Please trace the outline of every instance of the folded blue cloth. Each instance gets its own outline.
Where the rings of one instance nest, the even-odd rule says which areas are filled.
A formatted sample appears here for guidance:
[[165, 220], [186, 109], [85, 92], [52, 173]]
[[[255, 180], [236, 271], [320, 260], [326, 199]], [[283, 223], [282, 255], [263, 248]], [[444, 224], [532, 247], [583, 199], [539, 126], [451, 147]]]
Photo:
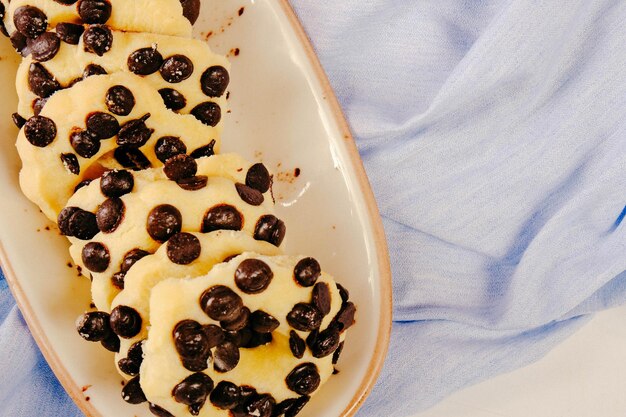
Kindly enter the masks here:
[[[388, 0], [293, 0], [349, 119], [383, 215], [393, 264], [395, 319], [389, 356], [378, 384], [358, 416], [363, 417], [403, 417], [430, 406], [457, 389], [535, 361], [586, 322], [590, 313], [626, 302], [626, 226], [621, 224], [626, 212], [626, 63], [625, 44], [626, 2], [615, 0], [517, 1]], [[0, 398], [0, 414], [15, 417], [80, 415], [59, 387], [32, 342], [4, 284], [0, 285]]]

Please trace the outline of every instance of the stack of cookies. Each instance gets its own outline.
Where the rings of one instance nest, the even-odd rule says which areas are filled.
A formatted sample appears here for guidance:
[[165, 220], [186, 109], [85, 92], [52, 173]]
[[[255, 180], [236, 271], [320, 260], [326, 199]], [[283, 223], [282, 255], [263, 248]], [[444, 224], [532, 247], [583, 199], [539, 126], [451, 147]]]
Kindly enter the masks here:
[[97, 311], [85, 312], [76, 323], [80, 336], [116, 353], [115, 364], [126, 381], [121, 397], [131, 404], [147, 403], [156, 416], [295, 416], [332, 375], [342, 349], [347, 330], [354, 322], [356, 309], [347, 292], [310, 257], [283, 255], [281, 248], [287, 225], [275, 215], [271, 174], [262, 163], [252, 163], [236, 154], [219, 154], [220, 138], [230, 66], [225, 57], [213, 53], [205, 43], [191, 38], [191, 27], [200, 13], [200, 0], [0, 0], [0, 29], [24, 58], [17, 72], [18, 109], [12, 118], [20, 130], [16, 145], [23, 164], [19, 179], [23, 191], [70, 241], [70, 256], [92, 282], [92, 295]]

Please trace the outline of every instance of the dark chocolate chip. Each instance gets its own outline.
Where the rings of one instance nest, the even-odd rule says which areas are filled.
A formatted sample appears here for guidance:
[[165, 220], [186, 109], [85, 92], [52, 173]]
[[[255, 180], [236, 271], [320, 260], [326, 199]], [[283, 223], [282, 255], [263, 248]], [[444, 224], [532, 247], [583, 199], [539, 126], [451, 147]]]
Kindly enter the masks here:
[[200, 12], [201, 0], [181, 0], [181, 4], [183, 8], [183, 16], [189, 20], [192, 25], [196, 22], [199, 16]]
[[263, 333], [251, 332], [250, 340], [246, 342], [243, 346], [245, 348], [255, 348], [269, 343], [273, 340], [272, 333]]
[[127, 60], [127, 64], [130, 71], [138, 75], [149, 75], [158, 71], [163, 63], [163, 56], [157, 51], [156, 47], [148, 47], [139, 49], [131, 53]]
[[[77, 158], [75, 154], [71, 153], [64, 153], [60, 155], [61, 161], [66, 170], [75, 175], [78, 175], [80, 172], [80, 166]], [[82, 182], [77, 185], [78, 187]], [[77, 189], [75, 187], [75, 192]]]
[[190, 155], [191, 156], [196, 159], [204, 157], [209, 157], [214, 155], [215, 154], [214, 149], [215, 143], [216, 145], [216, 139], [212, 139], [208, 144], [198, 148], [191, 152]]
[[33, 102], [32, 106], [34, 115], [37, 116], [40, 114], [48, 99], [46, 98], [38, 98], [33, 101]]
[[260, 192], [265, 193], [269, 190], [272, 183], [272, 178], [269, 172], [262, 163], [259, 162], [251, 166], [246, 175], [246, 185], [260, 191]]
[[137, 248], [133, 249], [125, 254], [122, 262], [120, 266], [120, 271], [124, 273], [128, 272], [133, 265], [138, 261], [151, 253]]
[[119, 305], [114, 308], [111, 313], [111, 320], [110, 318], [111, 327], [117, 335], [123, 338], [131, 338], [135, 336], [140, 332], [142, 324], [142, 318], [136, 310], [130, 307], [122, 305]]
[[334, 365], [338, 363], [339, 359], [344, 347], [344, 342], [340, 342], [339, 345], [333, 354], [332, 363]]
[[208, 177], [203, 175], [181, 179], [176, 182], [183, 189], [189, 191], [195, 191], [203, 188], [207, 186], [208, 181]]
[[272, 417], [273, 413], [276, 403], [275, 399], [269, 394], [259, 394], [261, 395], [256, 395], [251, 399], [247, 401], [245, 406], [245, 410], [248, 416], [267, 417]]
[[313, 286], [321, 274], [321, 268], [319, 262], [313, 258], [309, 257], [301, 260], [297, 263], [294, 269], [294, 277], [299, 284], [304, 287], [308, 287]]
[[328, 284], [323, 282], [318, 282], [314, 287], [312, 293], [312, 304], [325, 316], [329, 314], [331, 310], [331, 295], [330, 290]]
[[191, 233], [177, 233], [168, 240], [166, 246], [166, 252], [168, 257], [173, 263], [181, 265], [186, 265], [194, 261], [200, 256], [201, 250], [201, 245], [199, 239]]
[[220, 122], [221, 118], [221, 109], [219, 105], [213, 102], [205, 102], [199, 104], [192, 109], [190, 113], [197, 119], [206, 125], [211, 126], [216, 126]]
[[202, 326], [203, 330], [207, 337], [209, 348], [212, 348], [224, 342], [225, 338], [224, 332], [219, 326], [212, 324]]
[[165, 136], [160, 138], [156, 141], [155, 148], [155, 153], [158, 160], [165, 163], [168, 159], [181, 154], [185, 154], [187, 151], [186, 145], [184, 143], [180, 138], [172, 136]]
[[66, 5], [71, 5], [75, 4], [78, 0], [54, 0], [55, 2]]
[[101, 341], [101, 345], [106, 349], [110, 351], [115, 353], [119, 352], [120, 348], [120, 340], [118, 336], [112, 332], [110, 336], [105, 339]]
[[179, 210], [172, 205], [164, 204], [151, 209], [147, 219], [147, 230], [150, 236], [155, 240], [159, 242], [165, 242], [173, 235], [180, 232], [182, 227], [182, 216]]
[[31, 53], [34, 60], [44, 62], [54, 58], [58, 52], [60, 47], [60, 39], [54, 32], [45, 32], [30, 42], [29, 47]]
[[226, 341], [215, 348], [213, 366], [216, 371], [222, 373], [228, 372], [236, 367], [239, 361], [240, 357], [239, 349], [234, 343]]
[[280, 246], [284, 238], [286, 231], [286, 227], [283, 221], [272, 215], [263, 215], [257, 222], [255, 228], [254, 239], [259, 240], [266, 241], [276, 246]]
[[81, 25], [69, 23], [58, 23], [55, 29], [57, 34], [61, 41], [65, 42], [72, 45], [76, 45], [80, 42], [80, 38], [84, 31], [84, 27]]
[[26, 139], [34, 146], [39, 147], [45, 147], [52, 143], [56, 137], [57, 133], [57, 129], [53, 120], [43, 116], [32, 116], [25, 124], [23, 128]]
[[62, 209], [57, 218], [57, 223], [61, 234], [67, 236], [71, 236], [72, 234], [69, 223], [69, 221], [72, 215], [81, 209], [77, 207], [68, 206]]
[[321, 381], [319, 372], [317, 366], [312, 363], [303, 363], [303, 364], [296, 366], [285, 379], [287, 385], [289, 389], [301, 395], [308, 395], [313, 393], [319, 386]]
[[93, 53], [101, 57], [111, 49], [113, 41], [113, 36], [111, 31], [107, 26], [95, 25], [90, 27], [84, 32], [83, 36], [84, 50], [87, 52]]
[[47, 70], [41, 63], [31, 63], [29, 70], [29, 76], [28, 81], [30, 90], [39, 97], [46, 98], [50, 96], [55, 92], [61, 89], [60, 85], [52, 75]]
[[172, 395], [177, 402], [187, 405], [200, 405], [200, 409], [215, 386], [214, 385], [213, 380], [207, 375], [201, 372], [192, 374], [176, 385], [172, 391]]
[[134, 186], [134, 177], [129, 171], [123, 170], [111, 170], [113, 171], [108, 171], [103, 174], [100, 181], [100, 189], [103, 194], [108, 197], [121, 197], [121, 196], [131, 192]]
[[122, 390], [122, 397], [127, 403], [134, 404], [140, 404], [147, 401], [146, 397], [141, 388], [139, 376], [136, 376], [126, 383]]
[[112, 9], [111, 3], [107, 0], [80, 0], [78, 7], [78, 13], [83, 22], [89, 24], [105, 24], [111, 15]]
[[167, 177], [171, 180], [176, 181], [191, 177], [195, 175], [197, 171], [197, 164], [194, 158], [185, 154], [179, 154], [170, 158], [165, 162], [163, 170]]
[[18, 129], [21, 129], [24, 125], [26, 123], [26, 119], [25, 119], [20, 115], [17, 113], [13, 113], [12, 116], [12, 120], [15, 125]]
[[149, 411], [154, 415], [158, 417], [173, 417], [175, 416], [163, 408], [155, 404], [151, 403], [149, 403]]
[[28, 56], [30, 54], [30, 50], [28, 47], [28, 38], [19, 32], [14, 30], [10, 37], [10, 41], [13, 48], [24, 57]]
[[183, 358], [204, 360], [204, 369], [206, 369], [206, 364], [211, 355], [210, 348], [209, 339], [203, 328], [198, 322], [191, 320], [183, 320], [177, 324], [173, 331], [173, 336], [176, 349], [179, 355]]
[[241, 397], [239, 387], [231, 382], [227, 381], [220, 381], [211, 393], [210, 398], [211, 403], [216, 407], [223, 410], [230, 410], [234, 408], [239, 404]]
[[110, 88], [107, 92], [105, 100], [108, 110], [115, 115], [126, 116], [130, 114], [135, 105], [135, 99], [133, 93], [127, 88], [121, 85], [117, 85]]
[[167, 108], [173, 111], [177, 111], [183, 109], [186, 105], [186, 100], [184, 96], [179, 92], [173, 89], [169, 88], [163, 88], [158, 91], [161, 96], [166, 107]]
[[111, 276], [111, 281], [112, 285], [121, 290], [124, 289], [125, 283], [125, 274], [121, 272], [117, 272]]
[[72, 236], [82, 240], [91, 240], [99, 231], [95, 214], [78, 208], [77, 210], [73, 211], [69, 217], [67, 223], [67, 236]]
[[278, 320], [269, 314], [261, 310], [257, 310], [252, 313], [250, 320], [251, 327], [255, 332], [260, 333], [271, 333], [279, 327], [280, 323]]
[[141, 118], [128, 121], [120, 128], [117, 138], [116, 143], [121, 146], [135, 147], [136, 148], [143, 146], [150, 138], [154, 130], [146, 126], [145, 121], [150, 117], [150, 113], [148, 113], [141, 117]]
[[323, 316], [317, 308], [309, 304], [303, 303], [297, 303], [287, 315], [287, 320], [290, 325], [297, 330], [304, 331], [311, 331], [317, 329], [322, 324]]
[[115, 149], [114, 153], [114, 157], [123, 167], [131, 169], [137, 171], [149, 168], [152, 165], [148, 159], [140, 150], [133, 147], [122, 146]]
[[213, 66], [204, 71], [201, 77], [201, 88], [204, 94], [210, 97], [218, 97], [224, 94], [228, 85], [230, 80], [228, 71], [223, 66]]
[[4, 4], [0, 2], [0, 32], [4, 34], [5, 36], [9, 36], [4, 23], [5, 13], [6, 12]]
[[264, 262], [258, 259], [250, 258], [241, 262], [235, 272], [235, 283], [239, 289], [247, 294], [256, 294], [264, 291], [270, 284], [273, 277], [273, 273], [270, 267]]
[[108, 313], [101, 311], [96, 311], [92, 312], [87, 312], [79, 317], [76, 322], [76, 327], [79, 334], [85, 340], [93, 342], [98, 342], [103, 340], [110, 336], [112, 332], [109, 322], [110, 317]]
[[243, 307], [243, 308], [239, 310], [238, 314], [235, 318], [231, 320], [221, 321], [220, 324], [223, 329], [227, 331], [237, 331], [241, 330], [246, 327], [247, 327], [250, 319], [250, 311], [247, 307]]
[[43, 11], [33, 6], [20, 6], [14, 13], [13, 21], [15, 26], [18, 31], [28, 38], [33, 39], [46, 31], [48, 24], [47, 17]]
[[336, 329], [340, 332], [343, 332], [354, 324], [355, 320], [356, 306], [351, 302], [345, 302], [342, 306], [340, 310], [334, 318], [330, 325], [332, 327]]
[[207, 315], [214, 320], [219, 321], [227, 321], [232, 320], [238, 317], [240, 311], [243, 307], [243, 302], [240, 296], [226, 286], [221, 285], [217, 285], [206, 290], [202, 295], [200, 299], [200, 306]]
[[[85, 79], [91, 76], [98, 75], [106, 75], [107, 71], [102, 67], [96, 64], [90, 64], [85, 67], [81, 78]], [[108, 104], [108, 98], [107, 100], [107, 106]]]
[[192, 75], [194, 68], [193, 62], [187, 57], [183, 55], [178, 54], [169, 57], [164, 60], [159, 70], [162, 77], [167, 83], [178, 83], [187, 79]]
[[[75, 186], [74, 191], [75, 192], [84, 187], [89, 185], [92, 181], [91, 179], [87, 179], [80, 182]], [[66, 155], [72, 155], [70, 154], [63, 154]], [[75, 159], [75, 156], [74, 157]]]
[[83, 247], [82, 254], [82, 260], [84, 265], [92, 272], [104, 272], [108, 267], [110, 263], [110, 254], [108, 248], [103, 244], [99, 242], [89, 242]]
[[96, 155], [100, 149], [101, 145], [100, 141], [95, 134], [87, 130], [74, 130], [70, 135], [70, 143], [78, 155], [84, 158], [90, 158]]
[[283, 414], [286, 417], [294, 417], [301, 412], [304, 407], [309, 401], [310, 397], [305, 395], [300, 397], [296, 399], [288, 399], [282, 402], [275, 407], [274, 415], [279, 416]]
[[143, 340], [130, 345], [132, 346], [128, 349], [127, 358], [123, 358], [118, 361], [118, 368], [127, 375], [134, 376], [139, 374], [140, 367], [143, 361]]
[[307, 340], [309, 347], [311, 350], [314, 357], [318, 358], [322, 358], [327, 356], [334, 352], [338, 348], [340, 341], [340, 334], [335, 328], [330, 327], [322, 331], [309, 341], [307, 338]]
[[336, 283], [336, 285], [339, 291], [339, 293], [343, 303], [347, 302], [349, 299], [349, 291], [339, 283]]
[[204, 233], [206, 233], [218, 230], [241, 230], [243, 227], [243, 216], [235, 207], [225, 204], [220, 204], [212, 207], [205, 213], [201, 230]]
[[94, 134], [100, 140], [108, 139], [118, 134], [120, 127], [119, 123], [115, 117], [107, 113], [99, 112], [94, 112], [89, 115], [86, 122], [87, 129]]
[[304, 355], [306, 348], [306, 344], [304, 340], [293, 330], [290, 331], [289, 343], [290, 349], [295, 358], [301, 359]]
[[96, 216], [98, 227], [102, 233], [111, 233], [115, 231], [123, 219], [125, 211], [125, 206], [122, 200], [116, 196], [105, 200], [97, 209]]
[[245, 202], [253, 206], [258, 206], [262, 204], [264, 200], [263, 194], [259, 191], [253, 188], [241, 183], [236, 183], [235, 186], [238, 193], [241, 199]]

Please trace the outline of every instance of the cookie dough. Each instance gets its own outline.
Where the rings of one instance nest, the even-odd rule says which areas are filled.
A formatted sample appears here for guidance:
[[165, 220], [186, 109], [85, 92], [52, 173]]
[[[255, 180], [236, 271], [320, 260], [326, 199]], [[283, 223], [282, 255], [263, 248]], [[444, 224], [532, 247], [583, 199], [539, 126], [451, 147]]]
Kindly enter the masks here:
[[38, 116], [31, 117], [20, 130], [16, 145], [21, 158], [20, 185], [25, 195], [38, 206], [48, 218], [54, 220], [74, 192], [75, 188], [84, 181], [100, 176], [105, 168], [123, 167], [133, 169], [139, 169], [162, 166], [164, 161], [156, 154], [155, 145], [164, 138], [170, 139], [195, 157], [219, 151], [220, 127], [207, 126], [191, 115], [175, 114], [166, 108], [160, 96], [149, 83], [137, 75], [121, 72], [109, 75], [92, 76], [70, 89], [59, 91], [50, 98]]
[[[348, 327], [354, 323], [355, 309], [329, 275], [321, 271], [318, 262], [311, 258], [284, 256], [273, 257], [250, 253], [245, 253], [225, 263], [218, 264], [204, 277], [189, 279], [172, 279], [161, 282], [154, 288], [150, 299], [151, 325], [147, 339], [142, 346], [143, 359], [138, 380], [146, 398], [151, 404], [177, 417], [199, 416], [206, 417], [235, 415], [266, 417], [283, 414], [293, 417], [331, 376]], [[132, 400], [135, 396], [123, 391], [123, 396]]]
[[140, 32], [157, 33], [191, 38], [192, 30], [191, 24], [197, 19], [200, 8], [200, 0], [131, 0], [65, 0], [61, 1], [53, 0], [1, 0], [5, 10], [3, 22], [7, 32], [13, 37], [21, 35], [26, 38], [33, 39], [61, 23], [84, 24], [106, 24], [115, 29], [132, 32]]
[[[41, 54], [46, 60], [38, 63], [39, 55], [32, 53], [23, 60], [17, 71], [16, 82], [19, 101], [18, 114], [26, 119], [33, 115], [41, 100], [46, 98], [49, 92], [41, 87], [42, 78], [54, 80], [59, 89], [67, 88], [89, 76], [103, 73], [132, 72], [142, 75], [151, 87], [159, 92], [169, 109], [184, 114], [192, 113], [201, 119], [208, 114], [202, 108], [214, 106], [221, 109], [226, 107], [225, 92], [229, 82], [229, 64], [225, 57], [214, 54], [205, 42], [191, 39], [147, 33], [135, 33], [109, 30], [106, 26], [87, 26], [86, 31], [75, 38], [60, 42], [56, 52]], [[95, 41], [92, 35], [101, 33], [106, 37], [105, 46]], [[210, 118], [205, 123], [214, 123]]]
[[[81, 267], [84, 273], [92, 276], [92, 296], [98, 309], [108, 312], [114, 298], [124, 286], [124, 275], [138, 259], [157, 250], [160, 245], [181, 231], [206, 233], [218, 230], [240, 230], [257, 240], [266, 241], [279, 247], [285, 234], [285, 224], [274, 216], [274, 206], [269, 187], [261, 188], [251, 179], [260, 178], [256, 173], [260, 164], [252, 165], [236, 154], [216, 155], [195, 160], [184, 153], [168, 158], [164, 167], [135, 172], [125, 171], [109, 171], [101, 178], [78, 190], [60, 214], [58, 220], [59, 229], [71, 240], [70, 253], [75, 263]], [[266, 175], [265, 185], [270, 181], [268, 170], [262, 170]], [[184, 264], [194, 261], [193, 257], [178, 262]]]

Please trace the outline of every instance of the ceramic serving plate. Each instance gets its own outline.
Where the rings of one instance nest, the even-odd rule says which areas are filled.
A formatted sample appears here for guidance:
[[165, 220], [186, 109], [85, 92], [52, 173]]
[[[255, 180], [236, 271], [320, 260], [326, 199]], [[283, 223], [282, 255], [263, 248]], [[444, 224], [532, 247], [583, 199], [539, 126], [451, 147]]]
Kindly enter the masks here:
[[[349, 289], [358, 308], [357, 323], [352, 329], [338, 368], [340, 372], [317, 394], [301, 415], [330, 417], [353, 415], [369, 392], [382, 365], [388, 342], [391, 318], [391, 280], [384, 236], [376, 205], [350, 133], [333, 94], [308, 41], [287, 2], [282, 0], [215, 1], [206, 0], [196, 28], [196, 36], [207, 40], [216, 51], [230, 56], [232, 63], [230, 98], [231, 113], [227, 115], [223, 151], [238, 151], [249, 159], [263, 162], [275, 172], [278, 215], [289, 225], [285, 247], [287, 253], [301, 253], [316, 257], [324, 267]], [[79, 276], [69, 262], [68, 242], [21, 193], [18, 186], [20, 163], [14, 145], [17, 130], [9, 120], [15, 108], [14, 74], [18, 61], [7, 40], [0, 39], [0, 188], [0, 255], [3, 270], [33, 334], [48, 361], [67, 391], [88, 417], [141, 417], [151, 415], [145, 405], [133, 406], [126, 404], [120, 397], [121, 379], [114, 370], [112, 355], [97, 344], [84, 342], [75, 332], [74, 321], [90, 304], [88, 280]]]

